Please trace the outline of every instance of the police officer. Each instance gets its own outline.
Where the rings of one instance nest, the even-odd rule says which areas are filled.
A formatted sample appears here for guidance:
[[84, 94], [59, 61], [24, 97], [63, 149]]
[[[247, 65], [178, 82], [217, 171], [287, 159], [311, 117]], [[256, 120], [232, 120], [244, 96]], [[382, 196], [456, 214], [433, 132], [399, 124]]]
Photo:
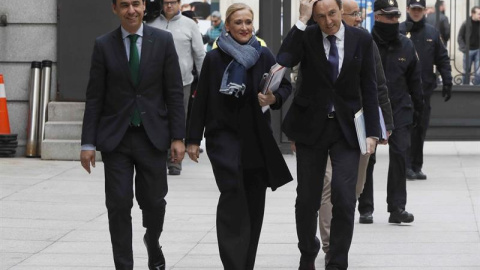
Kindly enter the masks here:
[[412, 41], [399, 33], [399, 19], [401, 15], [396, 0], [375, 0], [374, 5], [375, 24], [372, 31], [372, 36], [379, 49], [387, 81], [387, 85], [392, 109], [395, 128], [389, 139], [389, 164], [387, 190], [387, 200], [390, 223], [409, 223], [414, 221], [414, 215], [405, 211], [407, 197], [406, 190], [406, 156], [410, 141], [410, 127], [414, 121], [414, 115], [418, 118], [421, 114], [423, 107], [420, 64]]
[[423, 149], [426, 132], [429, 124], [431, 109], [430, 101], [433, 90], [437, 87], [436, 76], [434, 70], [434, 65], [439, 72], [442, 78], [443, 84], [442, 95], [447, 102], [451, 97], [452, 80], [450, 60], [446, 49], [438, 31], [432, 26], [425, 23], [425, 0], [408, 0], [407, 5], [407, 21], [400, 23], [400, 33], [405, 34], [414, 44], [419, 58], [421, 62], [421, 70], [422, 86], [424, 98], [424, 108], [421, 122], [418, 123], [413, 127], [411, 137], [411, 145], [406, 164], [407, 169], [406, 174], [407, 179], [416, 179], [423, 180], [428, 177], [422, 172], [423, 158]]

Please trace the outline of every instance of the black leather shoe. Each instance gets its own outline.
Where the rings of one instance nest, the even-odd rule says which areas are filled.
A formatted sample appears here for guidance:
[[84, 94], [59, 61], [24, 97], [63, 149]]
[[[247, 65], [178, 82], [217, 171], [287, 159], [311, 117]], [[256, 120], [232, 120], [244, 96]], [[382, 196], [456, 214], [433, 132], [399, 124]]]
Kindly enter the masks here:
[[416, 179], [421, 180], [426, 180], [427, 178], [427, 177], [422, 171], [418, 171], [417, 173], [416, 171]]
[[315, 262], [310, 262], [302, 261], [301, 259], [300, 264], [298, 269], [301, 270], [313, 270], [317, 269], [315, 267]]
[[413, 214], [406, 212], [408, 211], [402, 210], [396, 210], [398, 211], [391, 212], [390, 215], [389, 219], [389, 223], [398, 223], [396, 224], [405, 223], [410, 223], [414, 221], [414, 217]]
[[372, 224], [373, 222], [373, 217], [372, 212], [366, 212], [368, 213], [360, 214], [359, 221], [359, 223], [364, 224]]
[[410, 180], [414, 180], [417, 179], [417, 174], [411, 169], [406, 169], [406, 178]]
[[155, 243], [148, 243], [147, 239], [145, 234], [143, 240], [145, 245], [147, 249], [148, 257], [148, 266], [149, 270], [165, 270], [165, 260], [161, 247], [158, 243], [158, 239]]
[[169, 167], [168, 170], [168, 174], [174, 176], [180, 175], [181, 174], [181, 170], [177, 168], [173, 167]]

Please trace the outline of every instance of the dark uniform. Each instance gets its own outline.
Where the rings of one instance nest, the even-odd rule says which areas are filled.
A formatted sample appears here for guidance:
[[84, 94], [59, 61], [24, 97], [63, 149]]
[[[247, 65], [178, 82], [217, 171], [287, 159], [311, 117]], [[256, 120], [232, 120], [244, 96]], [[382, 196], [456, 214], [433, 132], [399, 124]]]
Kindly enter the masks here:
[[[387, 189], [387, 197], [388, 211], [390, 214], [389, 222], [397, 223], [413, 221], [413, 215], [405, 211], [406, 201], [406, 179], [405, 170], [407, 150], [410, 143], [410, 128], [414, 120], [414, 115], [419, 116], [423, 109], [423, 105], [421, 79], [421, 73], [420, 64], [413, 43], [406, 37], [398, 33], [398, 23], [394, 24], [382, 23], [376, 20], [372, 33], [373, 38], [379, 49], [385, 73], [393, 115], [395, 128], [389, 139], [389, 165]], [[392, 12], [398, 12], [398, 4], [394, 1], [380, 1], [376, 0], [373, 9], [392, 14]]]
[[[421, 65], [421, 73], [424, 102], [424, 108], [421, 120], [412, 130], [410, 154], [407, 157], [407, 169], [411, 169], [412, 171], [407, 172], [407, 178], [412, 179], [426, 179], [426, 177], [421, 171], [423, 163], [423, 149], [425, 137], [429, 124], [431, 110], [430, 101], [433, 91], [437, 86], [436, 76], [434, 72], [435, 65], [442, 78], [443, 84], [443, 91], [447, 96], [446, 101], [449, 99], [452, 85], [452, 79], [450, 61], [447, 51], [440, 37], [440, 33], [432, 26], [425, 23], [425, 16], [422, 20], [415, 22], [407, 15], [407, 21], [400, 23], [400, 33], [405, 34], [414, 43]], [[420, 0], [420, 4], [425, 3]]]

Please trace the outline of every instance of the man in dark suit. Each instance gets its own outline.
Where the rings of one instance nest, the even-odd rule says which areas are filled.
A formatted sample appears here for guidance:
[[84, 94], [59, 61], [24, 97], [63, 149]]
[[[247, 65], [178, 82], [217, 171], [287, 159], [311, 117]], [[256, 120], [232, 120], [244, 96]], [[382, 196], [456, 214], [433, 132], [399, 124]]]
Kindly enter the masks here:
[[[355, 192], [360, 151], [354, 124], [354, 114], [363, 107], [365, 120], [367, 153], [373, 153], [380, 133], [376, 79], [371, 36], [365, 31], [343, 24], [341, 20], [343, 11], [341, 0], [324, 0], [316, 1], [302, 0], [300, 6], [300, 18], [284, 40], [277, 57], [277, 63], [291, 68], [301, 62], [302, 83], [284, 120], [283, 130], [293, 142], [292, 146], [297, 154], [297, 175], [296, 224], [301, 256], [299, 269], [315, 269], [315, 259], [321, 246], [316, 236], [317, 222], [317, 214], [320, 204], [327, 157], [330, 155], [332, 166], [331, 198], [333, 206], [329, 259], [326, 263], [328, 269], [346, 269], [348, 265], [348, 254], [353, 234], [355, 205], [356, 201]], [[317, 25], [305, 26], [312, 15]]]
[[110, 231], [114, 260], [116, 269], [133, 269], [131, 209], [133, 205], [133, 176], [135, 171], [135, 194], [143, 215], [143, 226], [147, 229], [143, 241], [147, 248], [149, 269], [165, 269], [165, 260], [158, 241], [163, 228], [167, 191], [166, 166], [167, 151], [170, 147], [173, 154], [171, 159], [179, 162], [183, 159], [185, 148], [183, 142], [185, 135], [185, 117], [183, 105], [183, 89], [178, 59], [171, 34], [142, 24], [145, 7], [144, 0], [112, 0], [113, 12], [120, 18], [121, 27], [96, 39], [92, 57], [90, 76], [86, 96], [86, 105], [83, 123], [81, 161], [82, 166], [90, 173], [90, 164], [95, 167], [95, 149], [101, 151], [105, 169], [105, 189]]

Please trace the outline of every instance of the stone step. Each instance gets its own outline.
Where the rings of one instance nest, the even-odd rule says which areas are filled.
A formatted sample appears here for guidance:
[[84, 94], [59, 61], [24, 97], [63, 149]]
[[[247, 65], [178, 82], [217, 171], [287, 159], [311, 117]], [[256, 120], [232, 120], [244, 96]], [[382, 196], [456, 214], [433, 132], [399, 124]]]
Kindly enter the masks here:
[[48, 121], [45, 125], [45, 139], [62, 140], [81, 140], [82, 125], [82, 121]]
[[[47, 139], [42, 142], [41, 159], [46, 160], [62, 160], [71, 161], [80, 159], [80, 153], [81, 149], [80, 140], [56, 140]], [[97, 150], [96, 155], [96, 160], [101, 161], [101, 154]]]
[[84, 113], [85, 107], [85, 102], [59, 102], [53, 101], [48, 104], [48, 118], [47, 122], [54, 121], [82, 121]]

